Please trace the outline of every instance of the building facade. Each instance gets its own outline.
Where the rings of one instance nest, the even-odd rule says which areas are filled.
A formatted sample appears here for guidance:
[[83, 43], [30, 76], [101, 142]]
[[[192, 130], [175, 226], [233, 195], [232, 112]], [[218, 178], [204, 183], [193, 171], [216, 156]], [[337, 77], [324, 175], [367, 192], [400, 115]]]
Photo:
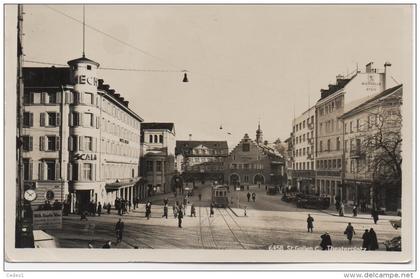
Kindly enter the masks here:
[[344, 164], [343, 169], [344, 173], [343, 194], [343, 199], [352, 204], [364, 204], [369, 208], [375, 207], [388, 211], [395, 211], [401, 208], [401, 137], [401, 110], [403, 86], [399, 85], [378, 94], [343, 114], [340, 119], [344, 125], [344, 146], [343, 150]]
[[199, 185], [210, 184], [216, 182], [220, 184], [224, 183], [224, 171], [223, 164], [224, 160], [228, 154], [228, 146], [226, 141], [202, 141], [184, 140], [182, 141], [176, 141], [176, 147], [177, 165], [180, 170], [183, 181], [186, 185], [191, 185], [195, 187]]
[[141, 192], [139, 183], [140, 143], [140, 123], [144, 120], [129, 109], [127, 101], [97, 77], [98, 63], [84, 57], [68, 62], [70, 68], [24, 68], [24, 121], [25, 125], [23, 141], [25, 149], [24, 158], [24, 174], [27, 187], [33, 187], [37, 193], [37, 199], [31, 204], [36, 206], [47, 201], [57, 200], [67, 203], [74, 213], [86, 209], [89, 203], [114, 203], [116, 196], [130, 201]]
[[342, 170], [343, 166], [343, 126], [339, 118], [343, 113], [351, 107], [370, 97], [383, 91], [385, 86], [386, 78], [386, 71], [373, 68], [373, 62], [366, 65], [366, 72], [357, 71], [350, 77], [337, 76], [336, 84], [330, 84], [328, 89], [321, 89], [321, 97], [315, 105], [316, 111], [316, 158], [315, 169], [316, 167], [315, 189], [316, 193], [323, 195], [330, 196], [332, 201], [336, 196], [343, 200], [342, 186], [343, 174]]
[[315, 150], [315, 105], [309, 109], [293, 120], [293, 131], [291, 141], [292, 139], [293, 148], [292, 155], [294, 159], [292, 163], [291, 182], [291, 186], [299, 192], [308, 193], [315, 193], [315, 166], [314, 164], [315, 160], [314, 156]]
[[256, 141], [254, 141], [246, 134], [233, 150], [229, 154], [225, 161], [225, 180], [228, 185], [241, 185], [245, 186], [252, 185], [272, 185], [281, 188], [283, 180], [285, 163], [284, 157], [274, 150], [274, 149], [262, 144], [257, 144], [258, 136], [258, 128]]
[[143, 153], [141, 163], [141, 170], [142, 177], [147, 187], [147, 197], [155, 193], [167, 193], [175, 190], [173, 182], [173, 179], [176, 174], [175, 163], [175, 136], [176, 136], [174, 123], [145, 123], [147, 122], [141, 124], [141, 140]]

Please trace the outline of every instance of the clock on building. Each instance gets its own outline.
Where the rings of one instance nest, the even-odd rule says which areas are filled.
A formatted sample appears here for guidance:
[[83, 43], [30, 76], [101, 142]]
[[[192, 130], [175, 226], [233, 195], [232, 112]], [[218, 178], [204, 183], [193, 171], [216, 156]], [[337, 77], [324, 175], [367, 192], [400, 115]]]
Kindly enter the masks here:
[[27, 189], [29, 190], [26, 190], [24, 194], [24, 198], [28, 201], [32, 201], [36, 199], [37, 196], [35, 191], [31, 189]]

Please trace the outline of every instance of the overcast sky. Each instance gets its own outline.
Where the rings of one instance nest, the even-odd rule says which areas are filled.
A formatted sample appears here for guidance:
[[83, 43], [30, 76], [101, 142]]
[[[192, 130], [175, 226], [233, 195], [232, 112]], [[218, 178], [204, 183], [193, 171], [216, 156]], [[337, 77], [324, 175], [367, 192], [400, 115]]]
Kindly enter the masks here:
[[[358, 63], [360, 69], [372, 60], [379, 69], [387, 61], [392, 63], [392, 75], [398, 82], [406, 84], [411, 81], [412, 13], [409, 6], [356, 6], [289, 6], [281, 5], [255, 6], [225, 5], [217, 6], [199, 5], [195, 6], [87, 5], [86, 10], [86, 23], [137, 48], [131, 48], [96, 31], [86, 28], [86, 56], [100, 63], [102, 67], [147, 69], [177, 71], [188, 70], [190, 83], [182, 83], [182, 72], [157, 72], [99, 71], [100, 77], [130, 102], [129, 106], [147, 122], [158, 121], [174, 122], [178, 140], [187, 139], [190, 133], [195, 140], [228, 140], [230, 147], [234, 146], [246, 132], [254, 139], [259, 119], [264, 133], [264, 138], [270, 141], [287, 138], [291, 131], [291, 122], [294, 114], [298, 115], [319, 99], [320, 89], [335, 81], [335, 75], [352, 72]], [[82, 25], [73, 20], [42, 5], [24, 5], [24, 47], [25, 59], [65, 64], [69, 60], [80, 57], [82, 53]], [[51, 7], [82, 21], [82, 5], [52, 5]], [[28, 63], [25, 66], [41, 66]]]

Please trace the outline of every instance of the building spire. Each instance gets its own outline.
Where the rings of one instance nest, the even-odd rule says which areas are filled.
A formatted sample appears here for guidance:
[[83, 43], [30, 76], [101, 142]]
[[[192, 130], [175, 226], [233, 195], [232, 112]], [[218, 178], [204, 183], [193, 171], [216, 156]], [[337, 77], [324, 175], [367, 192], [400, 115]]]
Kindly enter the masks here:
[[256, 143], [259, 144], [263, 144], [263, 131], [261, 129], [260, 125], [260, 121], [258, 121], [258, 129], [256, 131]]

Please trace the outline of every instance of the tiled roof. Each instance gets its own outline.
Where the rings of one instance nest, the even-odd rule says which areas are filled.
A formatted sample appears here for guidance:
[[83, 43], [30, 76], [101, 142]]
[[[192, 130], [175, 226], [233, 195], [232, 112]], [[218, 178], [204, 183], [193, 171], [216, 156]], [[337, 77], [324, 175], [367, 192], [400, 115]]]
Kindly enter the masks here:
[[345, 87], [357, 74], [356, 74], [351, 77], [352, 78], [344, 79], [339, 79], [337, 80], [337, 84], [332, 85], [330, 84], [328, 89], [321, 89], [321, 98], [317, 101], [319, 101], [331, 95]]

